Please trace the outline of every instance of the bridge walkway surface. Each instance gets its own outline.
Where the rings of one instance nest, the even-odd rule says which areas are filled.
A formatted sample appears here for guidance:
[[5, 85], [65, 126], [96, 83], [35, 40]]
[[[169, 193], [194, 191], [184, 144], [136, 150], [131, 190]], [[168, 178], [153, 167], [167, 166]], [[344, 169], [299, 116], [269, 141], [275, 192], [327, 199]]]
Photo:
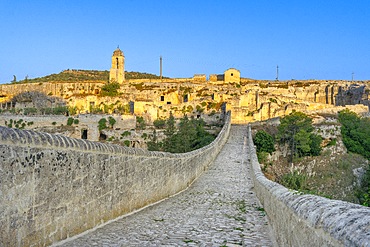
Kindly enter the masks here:
[[73, 238], [60, 242], [57, 246], [273, 246], [274, 241], [264, 212], [260, 205], [252, 188], [252, 180], [249, 174], [250, 170], [247, 160], [247, 150], [243, 144], [247, 130], [247, 126], [232, 126], [229, 139], [211, 166], [186, 190], [179, 194], [154, 205], [147, 207], [136, 213], [115, 220], [105, 225]]

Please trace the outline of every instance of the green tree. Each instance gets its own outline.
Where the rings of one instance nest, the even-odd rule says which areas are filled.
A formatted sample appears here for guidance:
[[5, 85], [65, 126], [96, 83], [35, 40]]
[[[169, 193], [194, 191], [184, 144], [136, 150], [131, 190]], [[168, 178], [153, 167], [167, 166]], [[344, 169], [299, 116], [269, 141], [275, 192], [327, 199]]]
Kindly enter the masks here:
[[256, 146], [257, 150], [257, 152], [266, 152], [271, 154], [271, 153], [275, 151], [275, 147], [274, 146], [275, 142], [274, 138], [270, 134], [263, 130], [258, 130], [253, 141]]
[[343, 142], [348, 150], [348, 151], [360, 154], [361, 155], [370, 160], [370, 118], [361, 118], [357, 116], [357, 114], [346, 109], [338, 113], [338, 118], [341, 125], [341, 133], [343, 138]]
[[170, 147], [169, 152], [176, 152], [181, 153], [188, 152], [192, 150], [192, 143], [196, 137], [197, 133], [197, 132], [192, 123], [187, 116], [186, 114], [182, 119], [180, 119], [179, 127], [179, 131], [172, 137], [172, 144]]
[[166, 128], [164, 132], [164, 133], [168, 139], [169, 138], [170, 138], [175, 134], [176, 130], [176, 122], [174, 117], [172, 113], [170, 113], [170, 117], [167, 119], [166, 124]]
[[314, 156], [319, 156], [322, 150], [321, 144], [323, 139], [320, 135], [315, 134], [311, 133], [310, 137], [311, 141], [310, 148], [310, 154]]
[[365, 173], [362, 179], [361, 183], [356, 192], [356, 195], [361, 205], [370, 207], [370, 164], [369, 164]]
[[215, 139], [215, 136], [211, 134], [205, 130], [205, 123], [203, 119], [193, 119], [190, 121], [192, 121], [196, 128], [196, 138], [193, 142], [192, 147], [193, 150], [200, 148], [209, 144]]
[[[338, 113], [338, 118], [341, 125], [341, 131], [343, 142], [346, 147], [348, 151], [360, 154], [361, 155], [370, 160], [370, 118], [360, 118], [357, 114], [346, 109]], [[357, 190], [356, 195], [362, 205], [366, 206], [370, 206], [370, 163], [361, 182], [361, 183]]]
[[165, 136], [166, 136], [163, 142], [158, 142], [156, 135], [156, 131], [154, 129], [151, 139], [148, 143], [148, 149], [155, 151], [162, 151], [174, 153], [180, 153], [189, 152], [196, 149], [200, 148], [212, 142], [216, 137], [205, 130], [205, 122], [201, 119], [196, 119], [192, 118], [190, 119], [185, 115], [180, 121], [178, 129], [176, 129], [176, 123], [174, 118], [171, 113], [170, 116], [166, 121], [166, 127], [164, 131]]
[[166, 138], [165, 142], [164, 151], [175, 153], [180, 153], [189, 152], [196, 149], [200, 148], [212, 142], [215, 138], [215, 136], [209, 133], [204, 129], [205, 123], [202, 119], [193, 119], [195, 118], [190, 119], [185, 115], [181, 120], [180, 118], [179, 128], [177, 132], [173, 134], [170, 138]]
[[304, 129], [299, 129], [299, 131], [293, 136], [294, 140], [296, 143], [296, 152], [297, 152], [299, 157], [307, 156], [310, 154], [311, 148], [311, 144], [312, 140], [310, 138], [310, 132]]
[[149, 151], [162, 151], [162, 149], [163, 143], [158, 141], [156, 130], [154, 128], [153, 133], [149, 139], [148, 143], [147, 141], [147, 146]]
[[291, 151], [290, 161], [293, 161], [293, 157], [297, 156], [300, 157], [310, 155], [317, 155], [322, 151], [320, 146], [322, 138], [312, 133], [313, 129], [312, 123], [312, 119], [303, 113], [294, 111], [287, 116], [281, 119], [278, 129], [277, 139], [282, 143], [287, 143]]

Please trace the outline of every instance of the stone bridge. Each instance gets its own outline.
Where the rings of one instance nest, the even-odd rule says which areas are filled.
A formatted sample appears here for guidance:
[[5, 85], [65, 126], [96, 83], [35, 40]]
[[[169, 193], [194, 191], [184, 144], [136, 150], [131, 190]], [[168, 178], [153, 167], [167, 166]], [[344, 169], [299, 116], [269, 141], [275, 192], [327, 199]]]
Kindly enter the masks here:
[[301, 195], [266, 179], [260, 170], [251, 136], [250, 126], [231, 126], [229, 114], [224, 127], [215, 141], [204, 148], [185, 154], [172, 154], [132, 149], [30, 131], [24, 131], [0, 127], [0, 246], [45, 246], [49, 245], [70, 246], [280, 246], [370, 246], [370, 208], [311, 195]]

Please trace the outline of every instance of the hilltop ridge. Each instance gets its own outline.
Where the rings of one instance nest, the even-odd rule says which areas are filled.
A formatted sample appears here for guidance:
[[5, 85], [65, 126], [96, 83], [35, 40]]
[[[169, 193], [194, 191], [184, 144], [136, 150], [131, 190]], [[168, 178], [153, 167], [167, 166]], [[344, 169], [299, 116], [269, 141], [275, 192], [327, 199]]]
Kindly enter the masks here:
[[[61, 73], [47, 75], [42, 77], [32, 78], [33, 79], [26, 78], [22, 80], [18, 81], [12, 81], [11, 84], [33, 83], [54, 82], [77, 82], [88, 81], [105, 82], [109, 81], [109, 70], [92, 70], [72, 69], [68, 69], [60, 72]], [[136, 72], [132, 71], [128, 72], [126, 70], [125, 74], [127, 79], [158, 79], [161, 77], [154, 74], [142, 72]], [[166, 78], [168, 77], [163, 77]]]

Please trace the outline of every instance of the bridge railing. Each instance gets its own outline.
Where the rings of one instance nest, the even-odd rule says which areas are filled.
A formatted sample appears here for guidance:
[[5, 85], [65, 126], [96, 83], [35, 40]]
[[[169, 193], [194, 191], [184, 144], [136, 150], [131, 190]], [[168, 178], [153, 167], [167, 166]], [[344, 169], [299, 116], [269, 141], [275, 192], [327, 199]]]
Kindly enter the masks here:
[[187, 153], [175, 154], [142, 150], [72, 138], [44, 133], [0, 127], [0, 246], [45, 246], [76, 235], [123, 215], [134, 211], [173, 195], [185, 189], [207, 169], [227, 140], [230, 129], [230, 113], [228, 113], [223, 127], [217, 138], [210, 144], [200, 149]]
[[318, 196], [313, 195], [301, 194], [295, 190], [290, 190], [279, 184], [271, 181], [266, 178], [262, 172], [257, 157], [255, 147], [253, 143], [250, 124], [247, 135], [247, 145], [254, 183], [254, 189], [258, 198], [263, 205], [276, 239], [279, 246], [370, 246], [370, 208], [347, 202], [336, 200], [332, 200]]

